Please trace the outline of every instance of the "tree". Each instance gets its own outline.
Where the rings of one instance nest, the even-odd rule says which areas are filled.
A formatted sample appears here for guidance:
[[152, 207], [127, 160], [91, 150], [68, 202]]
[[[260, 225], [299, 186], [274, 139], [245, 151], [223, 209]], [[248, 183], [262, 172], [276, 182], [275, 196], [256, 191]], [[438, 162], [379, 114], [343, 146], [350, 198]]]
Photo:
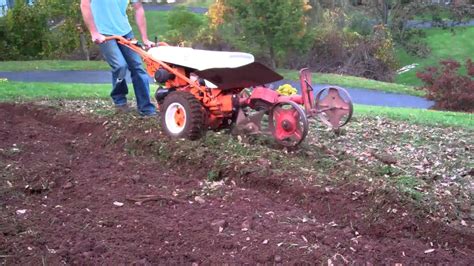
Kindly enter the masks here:
[[[439, 5], [430, 3], [426, 3], [422, 1], [412, 1], [402, 0], [398, 8], [392, 11], [390, 28], [395, 40], [403, 45], [406, 41], [408, 41], [416, 30], [409, 26], [409, 22], [414, 20], [418, 14], [431, 14], [431, 21], [433, 25], [445, 28], [450, 24], [456, 24], [468, 21], [474, 18], [474, 7], [467, 5]], [[441, 19], [441, 15], [446, 15], [450, 18], [448, 19], [449, 23]]]
[[303, 51], [308, 48], [309, 33], [306, 29], [306, 20], [304, 15], [305, 9], [305, 1], [301, 0], [276, 0], [272, 1], [264, 0], [224, 0], [223, 3], [226, 7], [227, 12], [224, 18], [228, 25], [233, 25], [233, 33], [236, 38], [248, 47], [259, 48], [262, 55], [268, 58], [272, 68], [282, 64], [288, 54], [294, 51]]
[[370, 5], [372, 7], [374, 15], [385, 25], [388, 25], [390, 16], [392, 13], [396, 13], [402, 6], [407, 1], [399, 0], [371, 0]]
[[80, 0], [49, 0], [51, 7], [50, 19], [56, 24], [52, 27], [61, 37], [58, 44], [60, 53], [69, 53], [79, 47], [85, 60], [90, 60], [90, 55], [89, 48], [92, 44], [88, 35], [88, 31], [84, 23], [80, 9]]
[[185, 7], [180, 7], [170, 11], [168, 18], [168, 23], [171, 29], [165, 35], [168, 41], [172, 43], [183, 43], [187, 41], [192, 41], [196, 36], [199, 32], [199, 30], [204, 24], [203, 20], [202, 20], [195, 14], [188, 11]]
[[14, 0], [7, 0], [6, 2], [6, 6], [10, 9], [11, 8], [13, 8], [14, 4]]
[[5, 52], [0, 55], [0, 59], [4, 60], [9, 59], [34, 59], [55, 58], [70, 54], [81, 46], [85, 59], [89, 58], [88, 48], [91, 42], [84, 32], [85, 27], [82, 20], [79, 6], [80, 0], [31, 0], [29, 1], [16, 1], [12, 9], [10, 9], [6, 16], [1, 19], [0, 36], [0, 50]]
[[4, 60], [19, 59], [31, 59], [44, 57], [48, 57], [54, 49], [50, 38], [51, 34], [48, 28], [48, 7], [42, 3], [38, 3], [33, 6], [28, 5], [24, 2], [17, 2], [13, 8], [9, 10], [3, 21], [2, 34], [5, 41], [1, 48], [2, 48], [2, 53], [0, 59]]

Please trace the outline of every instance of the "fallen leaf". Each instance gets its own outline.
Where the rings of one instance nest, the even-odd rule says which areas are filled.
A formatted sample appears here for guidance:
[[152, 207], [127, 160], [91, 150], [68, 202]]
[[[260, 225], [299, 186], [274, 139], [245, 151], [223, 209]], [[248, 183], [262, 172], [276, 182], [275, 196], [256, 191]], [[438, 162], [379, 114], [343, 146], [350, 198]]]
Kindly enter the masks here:
[[21, 210], [17, 210], [16, 213], [19, 215], [25, 214], [27, 210], [25, 209], [19, 209]]
[[424, 253], [427, 254], [431, 253], [435, 251], [435, 249], [427, 249], [429, 250], [425, 250]]
[[119, 207], [125, 206], [124, 205], [124, 203], [116, 201], [112, 204]]

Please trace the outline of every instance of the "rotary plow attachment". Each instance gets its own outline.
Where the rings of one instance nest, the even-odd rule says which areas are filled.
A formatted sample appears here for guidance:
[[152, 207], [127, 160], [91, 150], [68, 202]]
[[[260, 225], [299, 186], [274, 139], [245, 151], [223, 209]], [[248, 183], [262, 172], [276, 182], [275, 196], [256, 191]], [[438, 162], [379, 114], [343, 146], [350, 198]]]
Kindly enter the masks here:
[[[289, 147], [297, 146], [304, 140], [308, 133], [309, 129], [309, 118], [318, 118], [326, 125], [331, 128], [336, 130], [345, 125], [350, 121], [353, 111], [352, 101], [347, 91], [343, 88], [332, 86], [323, 88], [316, 95], [311, 83], [311, 74], [307, 68], [300, 71], [301, 95], [281, 95], [276, 91], [263, 87], [259, 87], [255, 88], [252, 94], [244, 96], [240, 98], [240, 107], [235, 126], [234, 132], [251, 135], [260, 134], [265, 134], [272, 135], [276, 142], [284, 146]], [[247, 107], [252, 111], [245, 113], [244, 111]], [[256, 112], [251, 112], [254, 110], [259, 110]]]

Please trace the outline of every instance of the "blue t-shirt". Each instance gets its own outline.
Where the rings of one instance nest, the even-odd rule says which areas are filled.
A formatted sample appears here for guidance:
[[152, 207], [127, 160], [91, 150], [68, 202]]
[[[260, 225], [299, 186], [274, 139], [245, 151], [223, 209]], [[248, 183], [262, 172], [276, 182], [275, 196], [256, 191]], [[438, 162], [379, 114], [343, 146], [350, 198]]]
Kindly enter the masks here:
[[91, 7], [94, 20], [97, 29], [99, 33], [106, 35], [116, 35], [123, 36], [127, 34], [132, 31], [126, 12], [127, 7], [129, 3], [135, 3], [140, 1], [138, 0], [91, 0]]

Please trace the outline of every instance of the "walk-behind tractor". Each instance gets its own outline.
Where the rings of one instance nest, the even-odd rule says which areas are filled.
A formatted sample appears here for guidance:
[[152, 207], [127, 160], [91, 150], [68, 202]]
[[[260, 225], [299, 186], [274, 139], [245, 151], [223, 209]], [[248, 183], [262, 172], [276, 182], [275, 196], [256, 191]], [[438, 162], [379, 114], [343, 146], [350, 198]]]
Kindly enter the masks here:
[[138, 53], [146, 63], [147, 71], [159, 85], [155, 95], [161, 111], [161, 126], [168, 135], [178, 138], [199, 139], [206, 130], [220, 130], [228, 127], [238, 134], [271, 134], [279, 144], [290, 147], [298, 145], [304, 140], [308, 132], [308, 118], [319, 117], [323, 123], [336, 130], [348, 123], [352, 116], [353, 108], [350, 97], [345, 89], [333, 86], [323, 88], [316, 95], [311, 82], [311, 72], [307, 69], [300, 70], [301, 95], [283, 95], [265, 85], [284, 79], [283, 77], [260, 63], [254, 62], [254, 58], [251, 54], [234, 52], [221, 52], [169, 46], [163, 43], [146, 51], [135, 41], [113, 36], [108, 39], [114, 39]]

